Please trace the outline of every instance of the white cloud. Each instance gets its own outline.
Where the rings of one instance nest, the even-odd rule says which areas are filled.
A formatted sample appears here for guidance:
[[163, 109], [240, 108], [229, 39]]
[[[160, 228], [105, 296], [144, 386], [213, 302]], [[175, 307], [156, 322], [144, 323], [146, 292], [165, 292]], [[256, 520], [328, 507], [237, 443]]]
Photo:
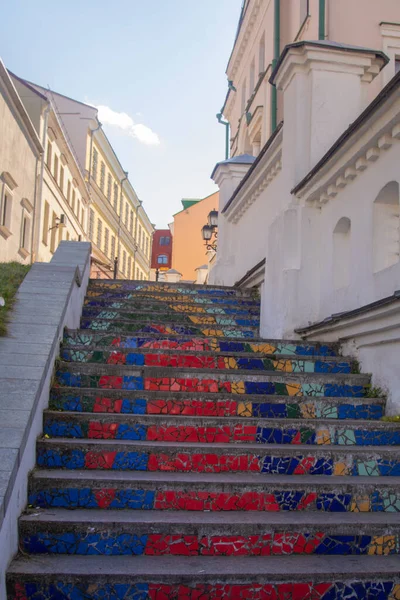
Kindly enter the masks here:
[[129, 115], [123, 112], [119, 113], [104, 105], [97, 106], [98, 112], [98, 117], [101, 123], [116, 127], [117, 127], [125, 132], [130, 136], [147, 145], [160, 145], [160, 139], [158, 135], [145, 125], [139, 123], [135, 123]]

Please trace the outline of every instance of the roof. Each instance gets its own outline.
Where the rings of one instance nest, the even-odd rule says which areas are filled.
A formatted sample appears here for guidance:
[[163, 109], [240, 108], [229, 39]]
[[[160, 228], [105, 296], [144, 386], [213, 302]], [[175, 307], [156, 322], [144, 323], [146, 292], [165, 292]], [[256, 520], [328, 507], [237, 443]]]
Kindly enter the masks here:
[[195, 204], [199, 202], [202, 199], [182, 199], [181, 202], [183, 206], [184, 209], [186, 209]]
[[195, 271], [205, 269], [203, 270], [208, 269], [208, 264], [204, 264], [200, 266], [195, 269]]
[[189, 208], [202, 202], [208, 198], [209, 198], [217, 193], [218, 193], [218, 189], [217, 191], [201, 199], [182, 199], [181, 201], [184, 208], [173, 215], [173, 217], [183, 212]]
[[375, 54], [375, 56], [379, 57], [383, 60], [385, 66], [389, 61], [389, 59], [385, 53], [381, 51], [364, 47], [355, 46], [327, 40], [305, 40], [286, 45], [282, 52], [272, 73], [269, 82], [273, 85], [275, 85], [275, 78], [286, 56], [291, 49], [306, 46], [311, 46], [325, 48], [339, 49], [343, 51], [361, 53]]
[[343, 133], [334, 143], [317, 164], [313, 168], [291, 191], [292, 194], [295, 194], [303, 188], [322, 168], [339, 149], [343, 146], [356, 130], [366, 123], [369, 119], [386, 101], [390, 95], [400, 87], [400, 72], [395, 75], [383, 89], [361, 114]]
[[218, 167], [222, 165], [235, 164], [251, 164], [255, 162], [257, 158], [253, 156], [248, 154], [243, 154], [228, 159], [223, 161], [218, 162], [215, 166], [211, 175], [211, 179], [213, 179], [214, 174]]
[[168, 269], [170, 270], [164, 272], [167, 274], [177, 274], [181, 275], [183, 274], [178, 271], [174, 269]]

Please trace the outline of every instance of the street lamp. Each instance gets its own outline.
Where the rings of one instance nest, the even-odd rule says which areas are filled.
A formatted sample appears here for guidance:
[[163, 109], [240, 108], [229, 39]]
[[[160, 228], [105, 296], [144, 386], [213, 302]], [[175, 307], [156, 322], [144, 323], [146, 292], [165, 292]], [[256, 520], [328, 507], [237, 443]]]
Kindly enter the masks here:
[[202, 227], [202, 237], [205, 243], [207, 250], [211, 250], [216, 251], [217, 247], [217, 240], [218, 216], [218, 212], [214, 209], [208, 214], [208, 223]]

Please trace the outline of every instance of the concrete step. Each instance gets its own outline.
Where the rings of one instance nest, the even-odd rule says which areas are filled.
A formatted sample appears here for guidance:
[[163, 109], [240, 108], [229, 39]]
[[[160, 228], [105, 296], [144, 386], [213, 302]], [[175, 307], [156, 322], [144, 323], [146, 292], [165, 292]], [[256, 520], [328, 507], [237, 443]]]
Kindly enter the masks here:
[[212, 285], [202, 286], [195, 284], [172, 283], [128, 280], [115, 280], [91, 279], [89, 283], [88, 290], [95, 290], [130, 291], [138, 291], [183, 294], [205, 296], [230, 296], [252, 298], [254, 297], [251, 290], [241, 289], [235, 287]]
[[247, 300], [239, 300], [209, 299], [205, 303], [204, 301], [198, 302], [196, 297], [192, 297], [189, 301], [176, 300], [172, 301], [167, 297], [152, 298], [147, 296], [141, 297], [137, 296], [131, 299], [122, 299], [99, 296], [91, 297], [85, 297], [84, 306], [89, 307], [96, 307], [109, 310], [118, 309], [124, 309], [132, 311], [141, 310], [160, 312], [168, 311], [182, 313], [230, 314], [234, 315], [241, 314], [253, 314], [259, 317], [261, 304]]
[[19, 519], [20, 550], [32, 554], [106, 555], [163, 556], [268, 556], [291, 555], [383, 555], [400, 554], [400, 513], [339, 513], [247, 512], [239, 511], [235, 513], [213, 512], [155, 511], [87, 510], [31, 510]]
[[86, 439], [49, 438], [37, 440], [37, 465], [45, 468], [125, 470], [183, 472], [246, 472], [295, 475], [337, 475], [400, 476], [400, 448], [391, 446], [351, 446], [353, 447], [328, 445], [320, 446], [275, 444], [271, 445], [257, 444], [240, 444], [171, 442], [167, 444], [163, 442], [102, 440]]
[[85, 330], [65, 330], [63, 344], [70, 346], [87, 346], [123, 348], [132, 349], [136, 348], [181, 350], [199, 352], [229, 352], [274, 355], [278, 354], [292, 356], [323, 357], [336, 357], [338, 348], [336, 344], [303, 343], [302, 341], [268, 340], [254, 339], [247, 341], [228, 338], [210, 338], [186, 336], [172, 336], [168, 334], [156, 333], [149, 333], [139, 336], [133, 336], [125, 335], [115, 331], [110, 333], [96, 332]]
[[145, 556], [84, 556], [44, 555], [33, 557], [20, 557], [11, 564], [7, 577], [8, 600], [44, 598], [60, 599], [107, 598], [146, 599], [221, 598], [235, 600], [240, 598], [309, 600], [313, 599], [330, 600], [359, 599], [396, 600], [400, 591], [400, 557], [396, 555], [390, 556], [361, 556], [331, 557], [323, 556], [312, 558], [305, 556], [274, 556], [267, 560], [263, 557], [193, 557], [165, 556], [161, 561], [159, 557]]
[[376, 420], [383, 417], [386, 400], [381, 398], [329, 397], [262, 395], [241, 395], [237, 396], [227, 393], [162, 392], [110, 389], [66, 388], [51, 388], [49, 408], [59, 411], [72, 411], [101, 413], [148, 414], [180, 415], [212, 417], [213, 416], [223, 417], [232, 416], [265, 418], [296, 419], [301, 418], [311, 420], [318, 418], [326, 419], [355, 420], [363, 419]]
[[352, 446], [400, 446], [400, 431], [397, 423], [391, 423], [372, 421], [339, 421], [315, 419], [313, 421], [301, 419], [262, 419], [248, 418], [244, 420], [237, 417], [212, 417], [161, 415], [96, 414], [92, 413], [44, 411], [44, 434], [53, 437], [105, 440], [105, 439], [166, 442], [211, 443], [236, 443], [329, 445]]
[[238, 473], [200, 473], [126, 471], [38, 469], [32, 472], [29, 483], [29, 505], [34, 508], [83, 508], [177, 511], [203, 511], [235, 513], [245, 511], [297, 511], [353, 513], [373, 512], [400, 513], [400, 478], [387, 476], [379, 478], [378, 487], [376, 478], [365, 476], [352, 477], [348, 476], [304, 475], [300, 477], [293, 475]]
[[199, 370], [187, 368], [175, 369], [171, 367], [158, 368], [154, 367], [120, 365], [60, 362], [57, 366], [55, 381], [55, 387], [80, 387], [182, 392], [199, 392], [214, 393], [227, 392], [235, 395], [248, 394], [274, 394], [294, 396], [298, 395], [313, 396], [364, 396], [371, 376], [364, 374], [300, 373], [286, 373], [246, 370], [234, 371], [205, 369]]
[[137, 310], [124, 308], [112, 309], [100, 307], [83, 306], [82, 318], [98, 319], [105, 320], [120, 320], [130, 322], [172, 324], [211, 326], [246, 327], [259, 327], [259, 316], [252, 315], [248, 313], [244, 315], [235, 315], [179, 312], [162, 310], [163, 311]]
[[81, 317], [81, 329], [85, 329], [104, 332], [109, 331], [117, 331], [121, 334], [135, 334], [160, 333], [170, 335], [208, 336], [240, 338], [247, 339], [255, 337], [258, 333], [258, 327], [251, 327], [239, 325], [220, 325], [215, 323], [210, 325], [182, 324], [171, 322], [161, 322], [156, 315], [152, 321], [141, 321], [133, 322], [127, 319], [105, 319], [97, 317]]
[[73, 346], [61, 347], [60, 356], [63, 361], [70, 362], [106, 364], [139, 365], [154, 367], [193, 368], [202, 369], [206, 368], [228, 370], [260, 370], [295, 373], [299, 372], [308, 373], [352, 373], [358, 366], [350, 359], [338, 357], [299, 357], [293, 358], [286, 355], [271, 355], [267, 358], [264, 354], [244, 353], [227, 354], [218, 352], [210, 353], [155, 349], [156, 350], [121, 348], [117, 349], [110, 347], [106, 350], [101, 347]]

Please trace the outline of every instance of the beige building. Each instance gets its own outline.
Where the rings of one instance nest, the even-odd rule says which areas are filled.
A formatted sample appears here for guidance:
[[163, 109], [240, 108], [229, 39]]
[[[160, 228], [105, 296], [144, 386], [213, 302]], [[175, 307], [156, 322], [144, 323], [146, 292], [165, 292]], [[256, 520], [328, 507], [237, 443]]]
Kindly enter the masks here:
[[0, 59], [0, 217], [0, 262], [17, 261], [28, 265], [32, 260], [32, 243], [33, 225], [37, 208], [37, 195], [36, 181], [39, 174], [43, 149], [39, 137], [27, 112], [4, 65]]
[[[81, 236], [86, 236], [92, 243], [92, 277], [112, 278], [116, 268], [116, 276], [120, 278], [148, 280], [149, 276], [152, 233], [154, 229], [144, 209], [133, 188], [97, 118], [97, 109], [32, 83], [22, 81], [25, 85], [32, 89], [49, 102], [72, 153], [76, 169], [69, 192], [68, 182], [64, 183], [64, 195], [75, 200], [75, 212], [82, 230]], [[46, 164], [53, 165], [53, 179], [57, 167], [59, 179], [61, 167], [65, 171], [67, 167], [61, 160], [61, 152], [56, 151], [57, 159], [54, 165], [54, 130], [49, 131], [46, 140]], [[49, 156], [48, 140], [52, 145]], [[76, 231], [75, 236], [80, 234]]]
[[371, 101], [400, 67], [400, 20], [398, 0], [244, 0], [235, 41], [227, 66], [228, 92], [221, 112], [230, 124], [229, 156], [245, 154], [258, 155], [279, 122], [283, 120], [283, 94], [268, 82], [273, 69], [284, 47], [288, 44], [305, 40], [334, 40], [335, 42], [383, 50], [391, 59], [391, 65], [381, 73], [365, 91]]
[[87, 240], [87, 219], [89, 200], [89, 191], [83, 174], [76, 159], [61, 118], [57, 113], [57, 107], [50, 93], [46, 96], [24, 80], [11, 73], [11, 78], [41, 140], [44, 151], [38, 176], [36, 210], [37, 218], [34, 223], [33, 240], [33, 261], [48, 262], [62, 240], [81, 241]]

